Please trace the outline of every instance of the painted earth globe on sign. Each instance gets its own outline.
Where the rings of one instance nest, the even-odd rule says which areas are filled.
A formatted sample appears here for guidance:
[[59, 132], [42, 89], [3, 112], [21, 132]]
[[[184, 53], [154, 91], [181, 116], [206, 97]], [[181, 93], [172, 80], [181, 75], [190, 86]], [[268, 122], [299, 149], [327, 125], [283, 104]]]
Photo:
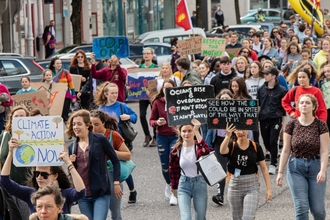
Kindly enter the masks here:
[[16, 150], [16, 155], [15, 155], [18, 162], [22, 164], [29, 164], [34, 160], [35, 156], [35, 152], [33, 148], [31, 146], [27, 145], [22, 145], [21, 147]]

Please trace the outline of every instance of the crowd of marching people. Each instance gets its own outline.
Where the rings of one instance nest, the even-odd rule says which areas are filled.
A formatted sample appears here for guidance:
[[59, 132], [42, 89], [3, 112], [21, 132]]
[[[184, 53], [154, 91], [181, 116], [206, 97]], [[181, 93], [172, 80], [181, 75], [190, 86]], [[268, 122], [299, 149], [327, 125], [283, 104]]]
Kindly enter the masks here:
[[[139, 100], [139, 118], [145, 137], [142, 147], [156, 147], [159, 156], [160, 166], [165, 185], [164, 192], [171, 206], [179, 206], [181, 219], [186, 220], [192, 219], [190, 208], [193, 198], [195, 220], [206, 220], [207, 204], [207, 183], [196, 167], [196, 160], [214, 151], [218, 161], [227, 173], [227, 178], [218, 182], [217, 191], [211, 200], [222, 207], [225, 203], [225, 187], [228, 186], [228, 201], [233, 219], [254, 219], [257, 211], [260, 187], [259, 180], [259, 168], [266, 184], [265, 200], [272, 200], [272, 186], [269, 175], [277, 175], [276, 184], [282, 186], [284, 169], [294, 202], [296, 219], [308, 219], [309, 210], [315, 219], [325, 219], [325, 193], [327, 176], [330, 112], [328, 89], [330, 80], [330, 32], [318, 39], [308, 33], [313, 32], [307, 24], [290, 18], [292, 27], [282, 23], [269, 33], [250, 30], [249, 37], [239, 42], [237, 34], [227, 29], [224, 35], [228, 43], [226, 48], [238, 50], [233, 56], [204, 57], [200, 54], [191, 57], [181, 56], [177, 50], [177, 38], [172, 39], [172, 61], [159, 66], [153, 61], [154, 53], [152, 48], [143, 48], [143, 62], [139, 68], [160, 68], [159, 76], [155, 78], [157, 83], [157, 93], [153, 95], [147, 93], [149, 100]], [[30, 112], [23, 106], [17, 106], [8, 111], [13, 101], [5, 85], [0, 84], [0, 126], [6, 126], [0, 137], [1, 145], [1, 185], [14, 199], [24, 220], [30, 215], [37, 220], [49, 214], [56, 219], [78, 219], [105, 220], [110, 209], [111, 219], [121, 219], [121, 200], [124, 181], [130, 190], [128, 203], [136, 203], [138, 195], [131, 172], [122, 180], [121, 169], [122, 161], [131, 161], [131, 152], [137, 143], [125, 137], [122, 125], [126, 123], [137, 123], [138, 115], [125, 102], [127, 73], [116, 56], [112, 56], [105, 65], [101, 60], [95, 60], [92, 54], [90, 63], [83, 51], [78, 50], [72, 60], [70, 70], [63, 69], [60, 58], [53, 58], [40, 79], [50, 92], [54, 83], [64, 83], [67, 87], [62, 114], [67, 127], [65, 134], [74, 140], [68, 147], [64, 143], [60, 158], [65, 164], [65, 168], [52, 166], [18, 167], [13, 165], [13, 150], [20, 147], [20, 143], [12, 134], [12, 118], [41, 116], [39, 111]], [[166, 89], [175, 87], [197, 85], [213, 85], [215, 99], [258, 100], [259, 129], [251, 131], [236, 129], [235, 125], [228, 123], [225, 129], [210, 130], [196, 119], [192, 119], [191, 123], [174, 127], [169, 127], [166, 109]], [[24, 75], [21, 79], [22, 88], [17, 94], [35, 92], [39, 88], [32, 88], [30, 78]], [[71, 74], [81, 75], [81, 89], [76, 93]], [[82, 215], [71, 216], [71, 206], [77, 202]], [[151, 108], [150, 118], [146, 118], [149, 104]], [[286, 124], [286, 115], [290, 120]]]

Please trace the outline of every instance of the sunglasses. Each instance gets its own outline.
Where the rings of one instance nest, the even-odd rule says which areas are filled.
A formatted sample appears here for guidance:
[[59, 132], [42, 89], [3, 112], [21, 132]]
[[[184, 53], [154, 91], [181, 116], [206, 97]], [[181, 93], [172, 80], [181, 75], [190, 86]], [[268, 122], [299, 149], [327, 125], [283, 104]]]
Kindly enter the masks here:
[[33, 174], [34, 174], [34, 178], [40, 177], [38, 176], [41, 175], [44, 179], [48, 179], [49, 175], [53, 175], [46, 172], [34, 171]]
[[287, 26], [283, 26], [280, 28], [287, 28]]
[[273, 31], [273, 33], [278, 33], [278, 31]]

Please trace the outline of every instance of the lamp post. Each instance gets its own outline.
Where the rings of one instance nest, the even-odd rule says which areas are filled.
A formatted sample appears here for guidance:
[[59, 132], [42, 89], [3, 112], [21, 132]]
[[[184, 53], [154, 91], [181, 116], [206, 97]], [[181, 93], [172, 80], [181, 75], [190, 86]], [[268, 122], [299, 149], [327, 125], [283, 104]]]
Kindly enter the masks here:
[[33, 39], [32, 25], [31, 8], [31, 0], [27, 0], [27, 9], [28, 25], [27, 42], [27, 55], [29, 56], [33, 56], [33, 43], [34, 37]]

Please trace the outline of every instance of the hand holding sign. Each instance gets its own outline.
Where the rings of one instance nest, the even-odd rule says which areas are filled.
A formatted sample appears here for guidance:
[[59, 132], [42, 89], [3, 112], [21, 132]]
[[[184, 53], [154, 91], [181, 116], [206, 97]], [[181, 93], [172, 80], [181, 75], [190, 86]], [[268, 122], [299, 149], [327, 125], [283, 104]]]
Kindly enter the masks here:
[[20, 146], [20, 144], [16, 138], [13, 137], [8, 141], [9, 151], [13, 152], [14, 147], [15, 148], [19, 148]]
[[92, 64], [95, 65], [96, 64], [95, 55], [94, 53], [91, 53], [90, 58]]
[[194, 126], [194, 131], [198, 131], [199, 133], [199, 129], [201, 125], [201, 124], [198, 120], [194, 118], [194, 119], [191, 120], [191, 122]]
[[67, 146], [64, 142], [63, 144], [64, 148], [64, 151], [60, 152], [59, 157], [66, 165], [70, 165], [72, 163], [68, 154], [68, 151]]

